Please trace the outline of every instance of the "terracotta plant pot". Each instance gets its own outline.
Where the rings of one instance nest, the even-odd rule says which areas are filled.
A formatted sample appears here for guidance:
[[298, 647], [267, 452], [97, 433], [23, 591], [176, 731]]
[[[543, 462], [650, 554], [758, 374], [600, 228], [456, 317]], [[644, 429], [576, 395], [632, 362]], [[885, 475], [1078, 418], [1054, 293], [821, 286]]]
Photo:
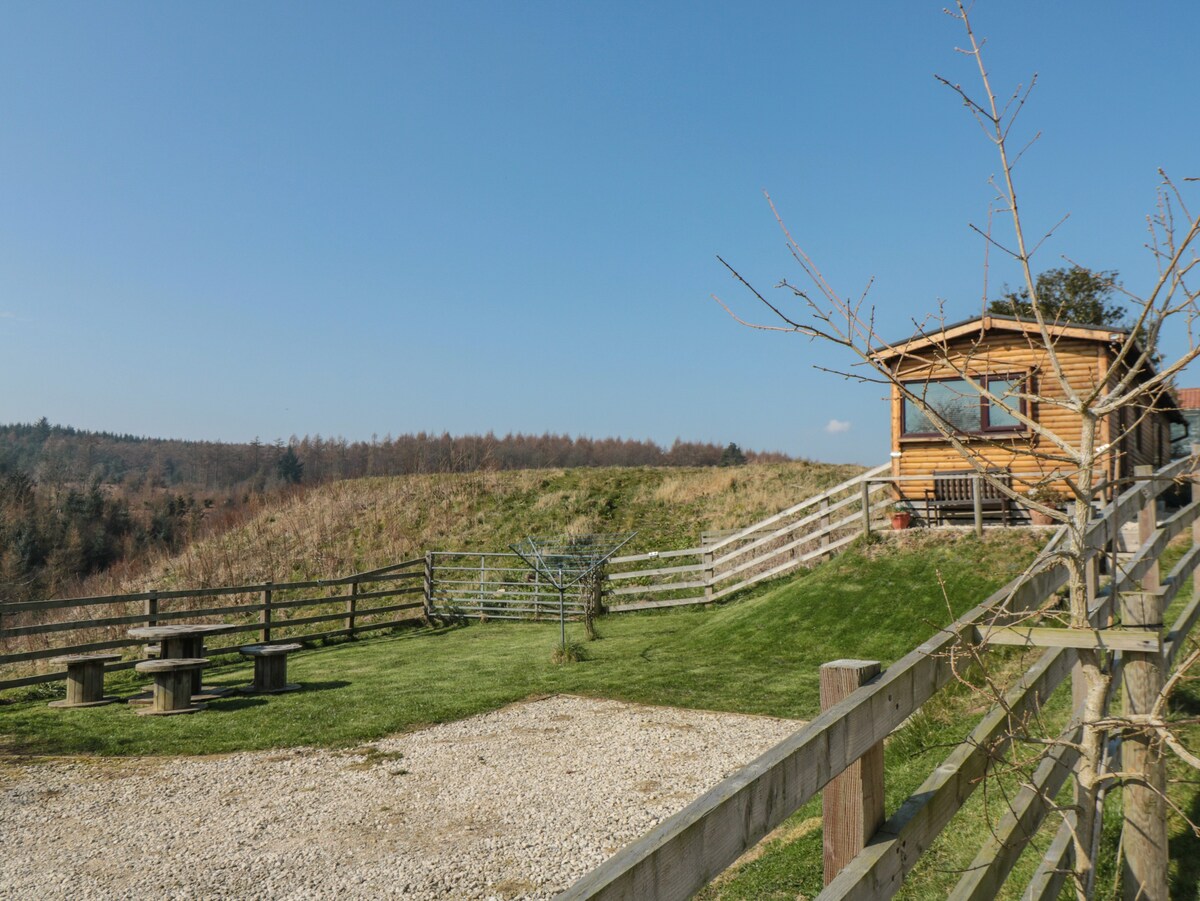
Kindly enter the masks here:
[[1037, 510], [1030, 510], [1031, 523], [1034, 525], [1046, 526], [1055, 524], [1055, 520], [1050, 516]]
[[891, 522], [893, 530], [904, 530], [910, 527], [912, 518], [912, 514], [908, 512], [897, 512], [891, 514]]

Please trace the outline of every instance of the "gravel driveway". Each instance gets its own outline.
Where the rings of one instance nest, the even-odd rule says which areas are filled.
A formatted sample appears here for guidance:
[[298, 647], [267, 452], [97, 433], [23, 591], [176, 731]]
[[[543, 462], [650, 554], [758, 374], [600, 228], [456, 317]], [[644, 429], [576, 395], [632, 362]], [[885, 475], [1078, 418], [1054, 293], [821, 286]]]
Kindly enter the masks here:
[[299, 749], [197, 758], [156, 758], [0, 763], [0, 899], [29, 899], [469, 898], [473, 899], [548, 898], [800, 726], [792, 721], [560, 696], [522, 703], [458, 722], [399, 735], [350, 751]]

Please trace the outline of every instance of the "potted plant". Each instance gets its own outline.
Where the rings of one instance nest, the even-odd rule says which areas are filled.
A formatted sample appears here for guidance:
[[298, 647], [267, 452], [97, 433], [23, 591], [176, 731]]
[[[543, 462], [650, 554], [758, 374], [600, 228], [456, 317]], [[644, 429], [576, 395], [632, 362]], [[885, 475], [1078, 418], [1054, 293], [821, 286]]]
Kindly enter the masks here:
[[[1044, 485], [1035, 489], [1028, 495], [1030, 499], [1042, 505], [1056, 509], [1062, 509], [1069, 499], [1068, 495], [1061, 490], [1048, 485]], [[1052, 525], [1056, 522], [1053, 517], [1041, 511], [1031, 508], [1029, 512], [1032, 525]]]
[[889, 505], [892, 526], [893, 530], [901, 530], [910, 528], [914, 510], [908, 501], [901, 499]]

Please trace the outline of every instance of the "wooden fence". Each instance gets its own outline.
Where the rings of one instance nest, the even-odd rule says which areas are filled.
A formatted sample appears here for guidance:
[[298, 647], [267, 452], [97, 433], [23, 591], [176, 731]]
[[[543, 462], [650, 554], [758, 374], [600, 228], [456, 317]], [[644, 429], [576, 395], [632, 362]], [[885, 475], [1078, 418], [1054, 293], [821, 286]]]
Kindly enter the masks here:
[[[988, 644], [1048, 645], [1056, 639], [1040, 633], [1057, 631], [1057, 640], [1009, 690], [1004, 703], [985, 715], [969, 736], [877, 830], [868, 830], [870, 840], [828, 884], [819, 899], [879, 899], [894, 896], [906, 874], [978, 787], [998, 740], [1004, 740], [1012, 717], [1037, 708], [1072, 673], [1077, 651], [1065, 645], [1069, 630], [1031, 627], [1025, 620], [1067, 582], [1066, 568], [1059, 564], [1010, 583], [869, 682], [831, 706], [800, 730], [635, 842], [627, 846], [559, 896], [559, 900], [656, 898], [665, 901], [689, 898], [850, 767], [879, 749], [883, 741], [955, 677], [953, 656], [972, 646], [983, 652]], [[1161, 615], [1200, 563], [1200, 497], [1193, 482], [1192, 502], [1159, 524], [1154, 515], [1158, 495], [1186, 471], [1187, 460], [1165, 467], [1106, 506], [1088, 530], [1092, 567], [1126, 521], [1140, 521], [1140, 545], [1105, 591], [1093, 590], [1092, 615], [1097, 641], [1115, 652], [1114, 668], [1141, 655], [1170, 667], [1200, 614], [1200, 594], [1195, 592], [1166, 634], [1147, 646], [1147, 629], [1108, 628], [1115, 601], [1140, 580], [1144, 589], [1157, 582], [1150, 596]], [[1056, 794], [1074, 762], [1071, 746], [1063, 743], [1047, 757], [1028, 786], [1012, 799], [1010, 810], [950, 895], [956, 899], [992, 899], [1047, 814], [1045, 799]], [[1056, 898], [1064, 880], [1070, 845], [1070, 822], [1062, 822], [1023, 897], [1032, 901]], [[1165, 578], [1151, 577], [1169, 540], [1191, 525], [1192, 547]], [[1128, 596], [1147, 598], [1145, 590]]]
[[[130, 627], [165, 624], [178, 620], [217, 622], [225, 628], [208, 642], [213, 653], [219, 652], [223, 636], [254, 633], [256, 642], [267, 643], [353, 635], [370, 630], [392, 628], [413, 617], [413, 611], [424, 608], [427, 576], [425, 557], [340, 578], [225, 587], [155, 591], [121, 595], [35, 601], [0, 604], [0, 689], [65, 679], [65, 671], [16, 674], [60, 655], [133, 647], [143, 643], [126, 635]], [[108, 670], [133, 667], [135, 659], [110, 664]], [[336, 622], [336, 628], [319, 628]]]
[[891, 467], [886, 463], [744, 528], [728, 533], [706, 533], [700, 547], [620, 556], [608, 561], [607, 611], [618, 612], [712, 602], [772, 578], [812, 565], [836, 553], [853, 539], [877, 524], [891, 498], [882, 482], [871, 482]]
[[[891, 497], [880, 477], [891, 465], [884, 464], [742, 529], [702, 533], [700, 547], [617, 556], [606, 562], [603, 578], [607, 612], [614, 613], [712, 602], [832, 556], [860, 534], [877, 526]], [[431, 615], [487, 619], [541, 619], [558, 617], [559, 593], [516, 553], [430, 552]], [[579, 619], [584, 613], [583, 589], [573, 587], [565, 595], [564, 612], [567, 619]]]
[[[558, 619], [560, 599], [559, 591], [517, 553], [430, 552], [430, 574], [428, 606], [431, 615], [448, 618], [511, 619], [531, 620]], [[578, 619], [584, 614], [584, 602], [577, 587], [572, 587], [562, 597], [565, 618]]]

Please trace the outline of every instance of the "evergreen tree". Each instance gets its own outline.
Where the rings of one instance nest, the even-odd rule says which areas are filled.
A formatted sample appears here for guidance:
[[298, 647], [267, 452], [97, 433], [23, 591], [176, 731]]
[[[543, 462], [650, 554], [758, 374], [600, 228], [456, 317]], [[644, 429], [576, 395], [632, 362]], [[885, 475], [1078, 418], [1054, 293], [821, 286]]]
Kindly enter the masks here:
[[747, 461], [745, 455], [736, 443], [731, 442], [722, 452], [719, 465], [723, 467], [744, 465]]
[[288, 446], [281, 455], [276, 465], [277, 472], [281, 480], [287, 484], [299, 484], [303, 476], [304, 465], [292, 446]]
[[[1052, 321], [1119, 327], [1126, 317], [1126, 308], [1111, 299], [1120, 284], [1117, 271], [1093, 271], [1077, 266], [1047, 270], [1037, 276], [1035, 286], [1043, 315]], [[1001, 298], [991, 302], [988, 312], [1031, 320], [1035, 319], [1028, 289], [1012, 290], [1006, 285]]]

